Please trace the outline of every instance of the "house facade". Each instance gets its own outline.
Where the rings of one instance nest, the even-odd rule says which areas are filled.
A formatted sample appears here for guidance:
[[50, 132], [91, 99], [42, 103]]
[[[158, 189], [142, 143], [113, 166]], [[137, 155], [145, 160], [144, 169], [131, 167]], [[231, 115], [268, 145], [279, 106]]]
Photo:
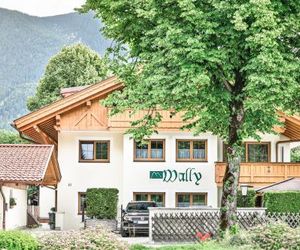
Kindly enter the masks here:
[[[148, 140], [146, 145], [140, 145], [124, 133], [130, 126], [130, 122], [144, 115], [143, 111], [132, 115], [130, 110], [113, 117], [109, 117], [109, 110], [101, 105], [100, 101], [113, 91], [121, 89], [123, 85], [114, 76], [99, 83], [86, 88], [67, 89], [62, 92], [64, 98], [37, 111], [33, 112], [14, 121], [14, 125], [23, 135], [37, 143], [55, 145], [62, 178], [56, 187], [56, 197], [47, 193], [47, 199], [43, 198], [43, 191], [41, 197], [45, 203], [49, 200], [56, 200], [57, 212], [62, 214], [61, 225], [62, 230], [81, 227], [81, 213], [86, 189], [100, 187], [115, 188], [119, 189], [119, 208], [126, 205], [129, 201], [154, 200], [160, 206], [170, 207], [205, 206], [218, 207], [221, 194], [221, 187], [226, 165], [224, 161], [224, 144], [222, 140], [209, 132], [194, 136], [191, 132], [179, 130], [183, 124], [180, 114], [172, 115], [167, 111], [160, 111], [163, 117], [158, 129], [159, 133], [154, 135]], [[282, 114], [281, 118], [284, 122], [285, 126], [281, 128], [274, 128], [275, 134], [261, 135], [261, 141], [257, 142], [252, 138], [247, 139], [244, 144], [245, 149], [241, 168], [240, 183], [248, 184], [256, 187], [260, 187], [293, 177], [300, 177], [300, 164], [290, 163], [290, 144], [300, 139], [300, 119], [296, 117], [289, 117]]]
[[[13, 229], [20, 228], [31, 225], [38, 224], [39, 216], [38, 209], [49, 212], [49, 206], [54, 206], [54, 203], [48, 195], [52, 196], [54, 191], [49, 192], [49, 188], [57, 185], [61, 177], [57, 163], [55, 160], [54, 149], [53, 145], [19, 144], [0, 144], [0, 229]], [[42, 186], [41, 191], [43, 194], [40, 207], [35, 207], [28, 203], [27, 191], [29, 186]]]

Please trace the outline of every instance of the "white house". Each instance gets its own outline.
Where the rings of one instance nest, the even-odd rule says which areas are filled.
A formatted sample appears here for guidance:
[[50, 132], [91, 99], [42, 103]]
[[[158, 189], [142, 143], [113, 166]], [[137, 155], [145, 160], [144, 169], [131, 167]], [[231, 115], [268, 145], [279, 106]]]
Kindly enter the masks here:
[[[140, 146], [123, 133], [130, 127], [130, 122], [142, 116], [144, 112], [132, 115], [130, 109], [122, 114], [112, 117], [108, 116], [109, 110], [101, 105], [99, 101], [113, 91], [121, 89], [122, 85], [114, 76], [97, 84], [84, 88], [71, 88], [63, 90], [62, 99], [14, 121], [14, 127], [24, 136], [38, 143], [55, 145], [62, 178], [57, 187], [57, 211], [63, 215], [62, 229], [77, 228], [81, 226], [81, 211], [86, 189], [94, 187], [118, 188], [119, 192], [119, 206], [125, 205], [132, 200], [154, 200], [161, 206], [171, 207], [208, 205], [217, 208], [220, 196], [222, 181], [226, 165], [223, 161], [223, 142], [216, 136], [208, 132], [195, 136], [190, 132], [184, 132], [178, 129], [183, 125], [180, 114], [173, 116], [167, 111], [160, 111], [163, 117], [158, 129], [159, 134], [152, 136], [147, 145]], [[282, 114], [281, 119], [285, 120], [285, 128], [275, 128], [276, 134], [261, 135], [261, 142], [257, 142], [251, 138], [245, 141], [245, 149], [244, 162], [241, 167], [240, 183], [245, 183], [258, 187], [266, 185], [293, 177], [300, 177], [300, 164], [290, 163], [290, 143], [300, 139], [300, 117], [290, 117]], [[41, 198], [46, 202], [42, 191]]]
[[[54, 150], [54, 145], [15, 144], [0, 144], [0, 229], [14, 229], [24, 227], [32, 222], [39, 220], [39, 215], [35, 213], [37, 210], [27, 204], [27, 188], [32, 185], [35, 186], [45, 186], [42, 190], [46, 190], [46, 187], [55, 186], [61, 178], [58, 166], [55, 161]], [[51, 199], [48, 198], [47, 204], [55, 207], [55, 202], [50, 203]]]

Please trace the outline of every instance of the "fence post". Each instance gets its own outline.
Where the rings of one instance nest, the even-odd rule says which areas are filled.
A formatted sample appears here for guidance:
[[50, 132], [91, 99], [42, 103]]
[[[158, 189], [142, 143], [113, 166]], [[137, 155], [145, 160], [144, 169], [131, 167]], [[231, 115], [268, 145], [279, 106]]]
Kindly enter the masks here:
[[154, 214], [153, 208], [151, 207], [147, 208], [149, 209], [149, 222], [148, 220], [149, 226], [149, 240], [152, 241], [153, 241], [153, 237], [152, 232], [153, 229], [152, 224], [152, 218]]

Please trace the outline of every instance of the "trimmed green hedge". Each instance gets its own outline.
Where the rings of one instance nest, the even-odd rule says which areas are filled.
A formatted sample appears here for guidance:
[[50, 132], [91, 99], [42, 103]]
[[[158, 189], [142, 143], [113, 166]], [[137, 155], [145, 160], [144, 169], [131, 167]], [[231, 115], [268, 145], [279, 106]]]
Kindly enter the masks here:
[[0, 249], [13, 250], [37, 250], [39, 247], [38, 241], [29, 234], [24, 232], [18, 231], [0, 231]]
[[275, 192], [268, 192], [264, 193], [264, 198], [263, 196], [264, 203], [264, 207], [266, 207], [268, 212], [300, 212], [300, 191], [286, 191], [280, 192], [282, 191], [279, 191]]
[[112, 188], [89, 188], [91, 189], [87, 189], [86, 196], [86, 203], [87, 207], [86, 210], [88, 216], [93, 218], [102, 219], [115, 219], [117, 215], [118, 193], [118, 189]]
[[[244, 198], [242, 195], [242, 194], [241, 190], [238, 190], [237, 197], [237, 207], [255, 207], [256, 193], [254, 189], [249, 189], [246, 197]], [[244, 203], [244, 199], [246, 200]]]

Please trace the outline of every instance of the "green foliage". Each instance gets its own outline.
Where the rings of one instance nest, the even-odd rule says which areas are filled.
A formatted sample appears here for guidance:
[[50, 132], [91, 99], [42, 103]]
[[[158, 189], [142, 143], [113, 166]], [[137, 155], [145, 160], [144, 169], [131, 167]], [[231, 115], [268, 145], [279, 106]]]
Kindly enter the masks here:
[[291, 162], [300, 162], [300, 146], [299, 146], [297, 147], [296, 147], [292, 149], [291, 150]]
[[[103, 38], [98, 32], [101, 26], [101, 22], [93, 17], [93, 13], [84, 14], [72, 13], [57, 16], [45, 17], [34, 17], [15, 11], [0, 8], [1, 21], [0, 26], [1, 31], [0, 36], [1, 45], [0, 50], [0, 128], [11, 129], [10, 125], [11, 121], [28, 112], [26, 105], [26, 101], [28, 97], [34, 95], [37, 83], [42, 75], [51, 56], [59, 52], [61, 48], [67, 45], [80, 42], [86, 44], [99, 53], [103, 55], [106, 48], [110, 47], [111, 41]], [[16, 39], [16, 30], [18, 30], [18, 39]]]
[[0, 231], [0, 249], [13, 250], [37, 250], [38, 248], [38, 244], [37, 240], [27, 233], [19, 231]]
[[60, 99], [60, 89], [68, 87], [81, 86], [94, 83], [100, 80], [107, 75], [107, 68], [104, 62], [95, 51], [93, 51], [83, 44], [77, 44], [64, 47], [58, 54], [51, 58], [46, 68], [45, 74], [40, 80], [35, 96], [29, 98], [28, 101], [27, 106], [29, 110], [33, 111], [54, 101]]
[[270, 249], [274, 250], [287, 249], [299, 249], [300, 243], [300, 229], [299, 227], [295, 229], [290, 228], [287, 224], [281, 223], [277, 223], [273, 224], [269, 224], [266, 226], [262, 226], [252, 229], [249, 235], [251, 242], [256, 245], [262, 249]]
[[254, 189], [249, 189], [246, 197], [243, 197], [242, 194], [241, 190], [238, 190], [237, 201], [237, 207], [255, 207], [256, 195], [256, 193]]
[[16, 144], [29, 143], [29, 141], [25, 140], [20, 137], [18, 133], [13, 132], [5, 130], [0, 130], [0, 144]]
[[166, 1], [122, 0], [87, 0], [81, 11], [94, 10], [105, 24], [103, 31], [106, 36], [115, 40], [116, 45], [112, 52], [115, 56], [112, 65], [114, 72], [124, 80], [125, 89], [114, 93], [105, 101], [106, 105], [113, 107], [112, 115], [128, 108], [134, 110], [150, 110], [143, 119], [132, 123], [138, 127], [129, 131], [138, 140], [153, 133], [162, 118], [156, 111], [157, 106], [165, 110], [171, 110], [175, 113], [185, 111], [183, 119], [190, 124], [186, 127], [193, 130], [195, 134], [210, 131], [228, 141], [230, 136], [228, 128], [236, 126], [237, 132], [236, 142], [249, 137], [259, 138], [258, 132], [271, 133], [274, 125], [279, 123], [276, 109], [287, 111], [299, 110], [299, 94], [300, 87], [298, 82], [300, 70], [299, 51], [294, 49], [299, 47], [300, 22], [299, 24], [300, 7], [296, 0], [285, 2], [279, 0], [273, 1], [243, 0], [238, 2], [221, 0], [211, 1], [170, 0]]
[[117, 214], [118, 194], [118, 190], [114, 188], [89, 188], [91, 189], [87, 189], [86, 196], [86, 200], [87, 208], [86, 212], [89, 217], [93, 217], [99, 219], [115, 219]]
[[220, 242], [223, 246], [230, 246], [237, 249], [266, 249], [270, 250], [289, 249], [299, 249], [300, 241], [300, 227], [296, 228], [290, 228], [287, 224], [280, 222], [270, 223], [263, 225], [251, 228], [251, 230], [241, 230], [238, 234], [234, 235], [227, 234]]
[[263, 199], [264, 205], [267, 209], [268, 212], [286, 212], [299, 213], [300, 211], [300, 191], [286, 191], [284, 192], [268, 192], [264, 193]]

